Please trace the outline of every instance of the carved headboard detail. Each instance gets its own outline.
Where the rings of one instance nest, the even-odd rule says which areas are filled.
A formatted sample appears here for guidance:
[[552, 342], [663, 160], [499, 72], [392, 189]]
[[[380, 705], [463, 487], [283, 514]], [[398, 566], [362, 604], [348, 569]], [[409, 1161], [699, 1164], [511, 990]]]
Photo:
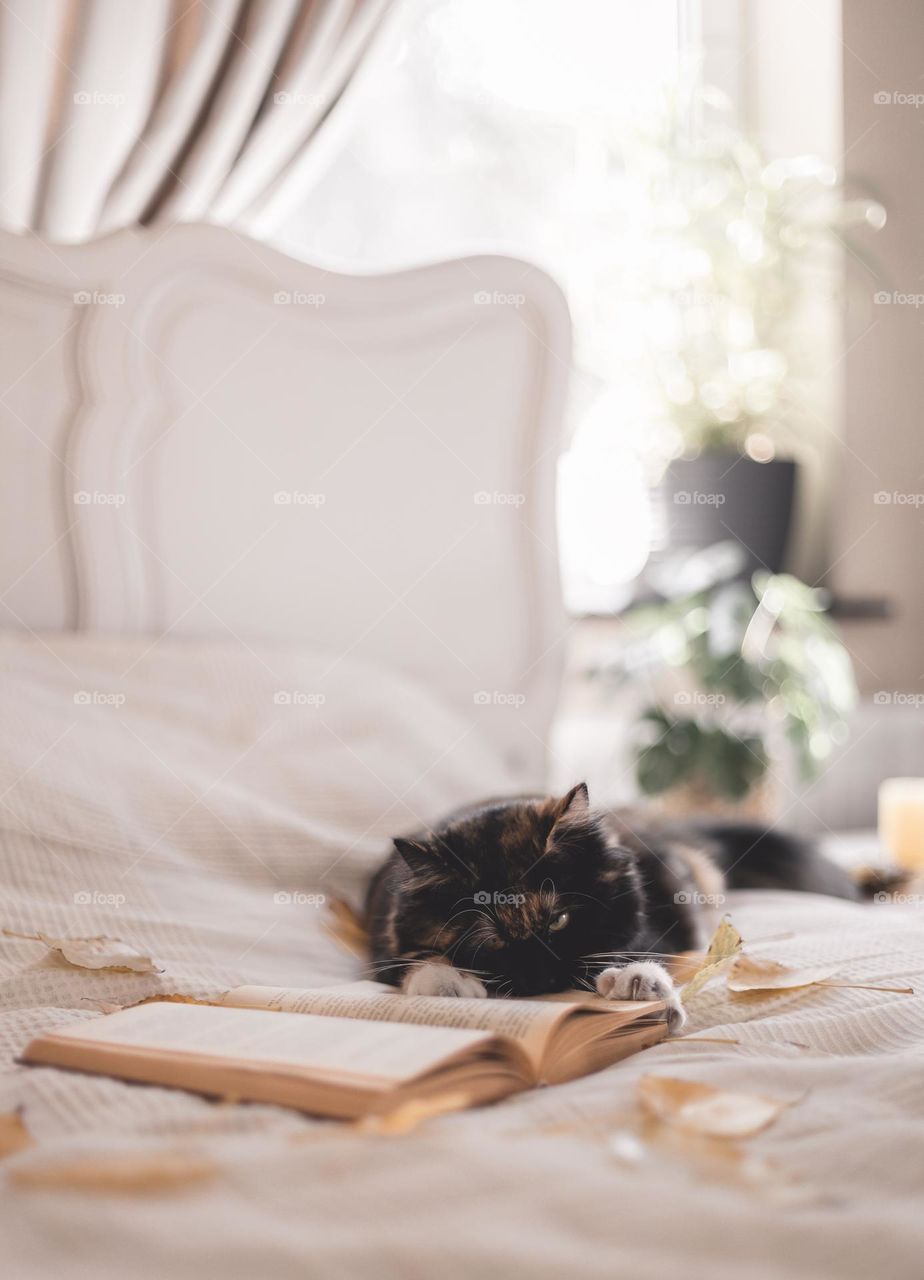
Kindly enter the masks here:
[[513, 705], [540, 752], [560, 672], [562, 619], [557, 577], [554, 476], [571, 340], [566, 306], [556, 286], [540, 270], [507, 258], [471, 258], [384, 276], [338, 276], [216, 227], [182, 226], [167, 231], [126, 232], [80, 247], [49, 246], [32, 238], [0, 234], [0, 411], [7, 454], [0, 472], [0, 589], [5, 627], [274, 638], [358, 653], [406, 668], [460, 705], [480, 699], [503, 733]]

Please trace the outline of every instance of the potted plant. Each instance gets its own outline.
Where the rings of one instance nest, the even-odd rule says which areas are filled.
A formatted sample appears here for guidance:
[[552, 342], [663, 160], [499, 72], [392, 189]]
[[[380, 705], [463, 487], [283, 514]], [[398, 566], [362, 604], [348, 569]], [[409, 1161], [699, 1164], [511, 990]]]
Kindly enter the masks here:
[[825, 595], [790, 576], [759, 571], [749, 580], [728, 577], [658, 604], [639, 607], [625, 616], [626, 634], [620, 667], [637, 681], [640, 669], [649, 671], [655, 696], [641, 714], [635, 761], [639, 789], [670, 811], [767, 818], [772, 816], [774, 767], [781, 739], [789, 739], [798, 775], [809, 780], [847, 734], [846, 717], [857, 698], [850, 660], [825, 615]]
[[762, 567], [778, 573], [783, 567], [797, 480], [796, 448], [811, 428], [803, 404], [793, 393], [793, 375], [798, 366], [806, 306], [821, 271], [827, 272], [841, 229], [860, 223], [880, 228], [886, 219], [883, 207], [869, 200], [846, 201], [830, 166], [809, 157], [769, 160], [756, 144], [729, 123], [720, 95], [705, 91], [691, 103], [681, 97], [633, 157], [641, 172], [652, 229], [651, 282], [652, 374], [664, 410], [659, 452], [668, 459], [655, 500], [660, 516], [662, 549], [707, 547], [733, 536], [745, 550], [743, 575]]

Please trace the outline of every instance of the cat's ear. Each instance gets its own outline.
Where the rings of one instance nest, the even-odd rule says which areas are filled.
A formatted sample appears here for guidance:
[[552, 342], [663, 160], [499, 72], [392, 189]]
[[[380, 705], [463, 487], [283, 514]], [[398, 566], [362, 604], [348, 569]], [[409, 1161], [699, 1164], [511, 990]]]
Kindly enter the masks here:
[[393, 839], [393, 844], [396, 851], [412, 872], [419, 872], [433, 869], [442, 865], [443, 861], [440, 851], [429, 843], [420, 840], [397, 837]]
[[587, 839], [595, 830], [596, 822], [591, 810], [587, 785], [582, 782], [573, 787], [565, 796], [551, 802], [552, 823], [548, 833], [545, 851], [547, 857], [563, 859], [584, 855], [595, 843]]
[[554, 804], [553, 811], [553, 824], [561, 821], [566, 818], [575, 819], [586, 816], [590, 810], [588, 787], [584, 781], [573, 787], [568, 793]]

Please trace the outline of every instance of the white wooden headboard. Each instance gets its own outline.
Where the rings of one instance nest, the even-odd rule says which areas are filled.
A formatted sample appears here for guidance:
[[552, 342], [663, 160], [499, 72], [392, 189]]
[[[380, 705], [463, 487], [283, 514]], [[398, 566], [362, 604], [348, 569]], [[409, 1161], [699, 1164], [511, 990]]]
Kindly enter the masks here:
[[568, 312], [558, 288], [538, 270], [508, 258], [472, 258], [385, 276], [347, 277], [309, 266], [224, 229], [186, 225], [164, 231], [125, 232], [81, 247], [49, 246], [34, 238], [0, 235], [0, 404], [4, 449], [0, 478], [0, 626], [299, 640], [388, 661], [413, 672], [467, 711], [479, 704], [535, 772], [558, 684], [561, 628], [554, 513], [554, 475], [570, 348]]

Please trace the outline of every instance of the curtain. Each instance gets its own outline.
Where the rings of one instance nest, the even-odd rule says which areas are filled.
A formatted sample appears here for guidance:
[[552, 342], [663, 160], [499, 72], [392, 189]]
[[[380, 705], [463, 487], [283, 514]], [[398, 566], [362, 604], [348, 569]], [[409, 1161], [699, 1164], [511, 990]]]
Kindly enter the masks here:
[[239, 227], [255, 235], [269, 235], [335, 148], [344, 99], [392, 0], [5, 0], [0, 9], [0, 221], [8, 228], [66, 242], [86, 240], [125, 225], [206, 219]]

